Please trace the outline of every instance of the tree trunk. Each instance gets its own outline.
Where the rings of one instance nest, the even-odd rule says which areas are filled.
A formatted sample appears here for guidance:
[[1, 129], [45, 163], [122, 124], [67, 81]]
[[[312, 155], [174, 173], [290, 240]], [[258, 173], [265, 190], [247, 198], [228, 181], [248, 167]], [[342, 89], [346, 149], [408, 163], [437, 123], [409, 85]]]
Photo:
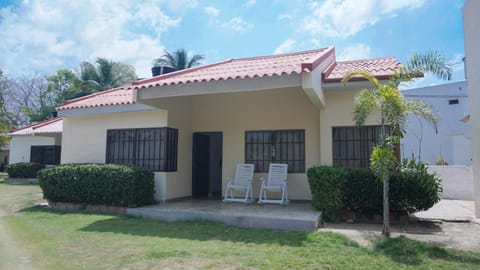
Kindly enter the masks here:
[[382, 233], [385, 237], [389, 237], [390, 236], [389, 211], [389, 178], [387, 175], [383, 180], [383, 229]]
[[[383, 188], [383, 229], [382, 233], [385, 237], [389, 237], [390, 235], [389, 212], [389, 175], [387, 174], [382, 176]], [[384, 144], [386, 140], [385, 121], [383, 113], [383, 109], [382, 111], [381, 120], [381, 135], [382, 143]]]

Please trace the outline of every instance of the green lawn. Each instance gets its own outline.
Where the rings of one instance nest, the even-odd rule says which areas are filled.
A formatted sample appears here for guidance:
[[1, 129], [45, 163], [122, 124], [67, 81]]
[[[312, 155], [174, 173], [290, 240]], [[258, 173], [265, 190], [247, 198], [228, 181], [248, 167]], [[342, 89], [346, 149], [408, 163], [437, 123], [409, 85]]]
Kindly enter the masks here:
[[9, 185], [0, 183], [0, 206], [5, 215], [0, 218], [12, 238], [28, 254], [31, 265], [36, 269], [176, 269], [180, 268], [195, 269], [403, 269], [411, 268], [426, 269], [480, 269], [480, 254], [464, 252], [432, 246], [402, 237], [377, 242], [374, 248], [359, 247], [356, 243], [341, 235], [327, 232], [318, 233], [286, 232], [252, 229], [243, 229], [210, 222], [186, 222], [164, 223], [123, 216], [91, 214], [83, 212], [69, 213], [49, 210], [32, 204], [42, 198], [38, 185]]

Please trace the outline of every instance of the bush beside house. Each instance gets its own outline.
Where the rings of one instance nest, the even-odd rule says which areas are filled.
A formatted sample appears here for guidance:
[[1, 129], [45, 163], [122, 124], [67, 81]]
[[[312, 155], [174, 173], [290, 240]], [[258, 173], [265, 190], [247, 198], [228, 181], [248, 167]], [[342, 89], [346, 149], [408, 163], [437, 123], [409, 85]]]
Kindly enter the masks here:
[[154, 203], [154, 177], [153, 172], [145, 169], [120, 165], [108, 164], [67, 164], [41, 170], [38, 174], [39, 183], [44, 194], [44, 198], [51, 202], [63, 202], [81, 204], [116, 206], [129, 207], [135, 207]]
[[35, 163], [28, 163], [24, 162], [26, 163], [15, 163], [7, 165], [6, 169], [8, 174], [9, 179], [10, 178], [37, 178], [37, 172], [44, 168], [45, 168], [45, 166], [41, 164]]
[[[313, 204], [316, 209], [323, 211], [323, 216], [326, 221], [334, 220], [341, 211], [345, 211], [370, 215], [377, 214], [381, 216], [383, 209], [382, 182], [377, 179], [369, 169], [354, 169], [341, 167], [319, 166], [310, 168], [307, 173], [308, 179], [312, 194]], [[403, 161], [401, 165], [392, 174], [390, 180], [390, 210], [393, 212], [413, 213], [418, 211], [427, 210], [440, 200], [440, 194], [442, 190], [441, 181], [437, 175], [428, 173], [425, 164], [421, 163]]]

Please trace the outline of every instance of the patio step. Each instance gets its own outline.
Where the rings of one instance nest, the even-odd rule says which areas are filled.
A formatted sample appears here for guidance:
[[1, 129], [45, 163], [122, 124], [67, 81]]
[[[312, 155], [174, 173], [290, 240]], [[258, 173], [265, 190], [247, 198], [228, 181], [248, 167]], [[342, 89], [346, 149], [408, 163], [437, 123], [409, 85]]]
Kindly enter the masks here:
[[261, 228], [280, 230], [305, 231], [312, 231], [317, 229], [321, 221], [321, 212], [310, 209], [301, 209], [297, 206], [289, 209], [290, 205], [286, 206], [243, 205], [230, 204], [232, 209], [228, 210], [228, 206], [219, 209], [216, 207], [189, 207], [173, 206], [167, 204], [127, 209], [127, 214], [134, 216], [150, 219], [165, 221], [169, 222], [174, 221], [182, 221], [205, 220], [220, 222], [230, 225], [242, 227]]

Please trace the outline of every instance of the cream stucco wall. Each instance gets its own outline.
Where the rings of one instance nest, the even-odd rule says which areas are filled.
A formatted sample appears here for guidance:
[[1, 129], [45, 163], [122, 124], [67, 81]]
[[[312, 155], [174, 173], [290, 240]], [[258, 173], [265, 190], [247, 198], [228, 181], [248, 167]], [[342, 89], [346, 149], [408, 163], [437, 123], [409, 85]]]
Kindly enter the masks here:
[[[106, 140], [107, 129], [128, 128], [159, 127], [166, 126], [179, 129], [177, 172], [155, 172], [156, 192], [156, 199], [161, 201], [176, 198], [191, 196], [192, 180], [192, 132], [213, 132], [218, 131], [223, 133], [222, 193], [226, 184], [226, 176], [234, 176], [236, 164], [245, 162], [245, 131], [260, 130], [304, 129], [306, 138], [306, 169], [317, 164], [332, 164], [332, 141], [331, 134], [333, 126], [353, 125], [351, 111], [353, 98], [357, 91], [345, 90], [332, 90], [325, 93], [327, 104], [321, 111], [313, 104], [300, 87], [218, 94], [207, 94], [192, 96], [150, 99], [142, 100], [142, 103], [159, 108], [159, 110], [136, 112], [117, 113], [83, 116], [67, 116], [64, 122], [64, 134], [62, 144], [62, 163], [75, 162], [105, 162]], [[311, 196], [306, 173], [295, 173], [288, 176], [290, 199], [309, 200]], [[258, 178], [267, 176], [263, 173], [255, 175], [254, 196], [258, 196], [260, 185]]]
[[[236, 164], [245, 162], [245, 131], [260, 130], [305, 129], [306, 143], [306, 169], [319, 163], [319, 111], [307, 97], [301, 88], [281, 89], [236, 93], [194, 96], [193, 101], [193, 107], [192, 132], [223, 131], [223, 146], [222, 193], [226, 184], [225, 178], [234, 176]], [[310, 191], [305, 173], [288, 174], [289, 195], [290, 199], [310, 199]], [[254, 197], [259, 195], [260, 181], [254, 180]], [[266, 176], [266, 174], [256, 174], [255, 179]]]
[[466, 55], [466, 66], [468, 90], [469, 92], [470, 128], [472, 144], [472, 164], [474, 176], [475, 212], [476, 216], [480, 219], [480, 103], [480, 43], [480, 1], [476, 0], [467, 0], [463, 8], [464, 26], [465, 49]]
[[[325, 91], [326, 106], [320, 111], [320, 135], [321, 155], [320, 165], [332, 165], [333, 160], [332, 147], [332, 127], [343, 126], [354, 126], [355, 124], [352, 119], [352, 105], [354, 98], [359, 92], [358, 90], [344, 90], [340, 88]], [[377, 115], [373, 114], [374, 115], [367, 120], [366, 125], [379, 125], [380, 121]]]
[[59, 145], [58, 141], [56, 142], [56, 137], [32, 136], [13, 136], [10, 142], [10, 147], [9, 164], [21, 162], [30, 162], [30, 158], [31, 146], [36, 145]]

